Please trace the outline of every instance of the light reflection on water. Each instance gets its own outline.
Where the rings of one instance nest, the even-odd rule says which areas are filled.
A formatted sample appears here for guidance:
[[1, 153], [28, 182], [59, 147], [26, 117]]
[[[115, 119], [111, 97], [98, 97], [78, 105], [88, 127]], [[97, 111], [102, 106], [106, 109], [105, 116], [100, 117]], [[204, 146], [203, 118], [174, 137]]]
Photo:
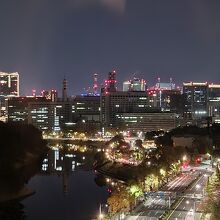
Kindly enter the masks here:
[[48, 157], [44, 159], [41, 173], [32, 178], [28, 185], [32, 189], [36, 190], [36, 194], [28, 198], [22, 202], [25, 207], [25, 211], [28, 220], [46, 220], [50, 219], [57, 220], [86, 220], [93, 219], [97, 216], [100, 203], [105, 203], [108, 195], [107, 192], [106, 187], [102, 187], [97, 186], [94, 180], [95, 174], [92, 168], [94, 152], [86, 147], [85, 146], [77, 149], [67, 150], [70, 149], [65, 147], [60, 150], [55, 148], [48, 153]]

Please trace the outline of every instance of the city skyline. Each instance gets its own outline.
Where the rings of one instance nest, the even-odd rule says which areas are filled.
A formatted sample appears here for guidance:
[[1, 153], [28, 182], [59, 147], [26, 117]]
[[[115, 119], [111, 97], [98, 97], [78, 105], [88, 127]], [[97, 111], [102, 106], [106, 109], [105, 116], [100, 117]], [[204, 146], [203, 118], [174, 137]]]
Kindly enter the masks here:
[[189, 220], [220, 220], [220, 130], [220, 27], [220, 0], [190, 0], [63, 0], [0, 0], [0, 7], [0, 148], [0, 219], [10, 220], [69, 219], [84, 220], [145, 219], [172, 220], [182, 219]]
[[13, 2], [9, 0], [1, 2], [0, 13], [0, 26], [3, 31], [0, 43], [0, 49], [5, 52], [0, 55], [0, 71], [12, 72], [16, 71], [20, 73], [21, 79], [21, 94], [28, 94], [33, 88], [40, 90], [47, 88], [57, 88], [61, 90], [60, 83], [65, 75], [69, 83], [69, 90], [73, 94], [79, 94], [83, 87], [88, 87], [92, 74], [98, 73], [102, 82], [109, 70], [115, 69], [118, 73], [118, 81], [127, 81], [135, 72], [140, 77], [153, 83], [159, 76], [163, 82], [171, 77], [178, 84], [183, 81], [206, 81], [219, 83], [219, 66], [218, 62], [219, 54], [219, 31], [220, 15], [218, 14], [219, 2], [191, 1], [185, 1], [181, 4], [171, 0], [164, 2], [147, 1], [140, 0], [138, 4], [133, 1], [116, 1], [102, 0], [86, 1], [66, 0], [61, 3], [57, 1], [29, 1]]
[[[153, 82], [146, 81], [144, 78], [139, 78], [138, 75], [134, 74], [129, 78], [125, 81], [118, 82], [117, 78], [118, 76], [116, 71], [114, 69], [112, 72], [108, 72], [108, 74], [115, 73], [116, 81], [115, 80], [116, 91], [144, 91], [148, 92], [154, 90], [176, 90], [182, 91], [184, 84], [192, 83], [201, 84], [206, 84], [212, 86], [212, 85], [219, 88], [220, 84], [216, 82], [200, 81], [202, 80], [196, 81], [183, 81], [178, 84], [171, 78], [163, 80], [159, 77]], [[63, 84], [65, 81], [66, 95], [68, 97], [82, 95], [100, 95], [101, 90], [105, 88], [108, 82], [107, 77], [107, 73], [104, 80], [103, 78], [102, 82], [99, 78], [99, 75], [96, 73], [91, 75], [89, 80], [88, 87], [82, 87], [80, 92], [74, 94], [71, 90], [69, 90], [68, 84], [69, 84], [68, 80], [65, 76], [61, 83], [59, 88], [52, 87], [52, 88], [47, 87], [40, 90], [40, 89], [33, 88], [25, 94], [17, 95], [10, 94], [9, 96], [29, 96], [27, 97], [36, 96], [42, 96], [46, 92], [55, 92], [61, 96], [63, 92]], [[18, 77], [18, 81], [16, 85], [16, 93], [20, 94], [20, 87], [19, 72], [12, 73], [14, 72], [0, 72], [1, 77], [7, 76], [12, 76], [16, 75]], [[1, 81], [1, 88], [5, 83], [7, 81]], [[132, 89], [132, 85], [133, 86], [137, 87]], [[10, 83], [10, 81], [6, 83]]]

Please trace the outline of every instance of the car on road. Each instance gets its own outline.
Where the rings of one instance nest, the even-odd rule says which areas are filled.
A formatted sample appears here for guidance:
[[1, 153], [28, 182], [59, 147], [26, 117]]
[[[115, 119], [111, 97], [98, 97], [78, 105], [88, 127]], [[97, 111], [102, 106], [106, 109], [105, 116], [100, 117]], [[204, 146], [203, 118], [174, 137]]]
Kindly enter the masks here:
[[191, 208], [187, 214], [189, 216], [193, 216], [194, 214], [194, 210], [192, 209]]

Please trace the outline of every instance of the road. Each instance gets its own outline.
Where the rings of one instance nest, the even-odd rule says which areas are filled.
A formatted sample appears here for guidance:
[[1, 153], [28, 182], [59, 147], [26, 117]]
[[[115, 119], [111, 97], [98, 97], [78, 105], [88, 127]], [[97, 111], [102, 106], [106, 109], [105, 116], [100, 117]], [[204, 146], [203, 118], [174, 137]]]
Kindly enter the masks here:
[[[198, 170], [186, 172], [177, 177], [172, 181], [165, 185], [162, 189], [164, 191], [174, 192], [180, 198], [180, 202], [177, 207], [173, 211], [168, 219], [173, 220], [198, 220], [201, 214], [199, 211], [202, 211], [198, 209], [201, 198], [202, 198], [208, 175], [212, 175], [210, 171], [198, 169]], [[150, 198], [147, 202], [141, 204], [133, 211], [131, 215], [126, 217], [125, 220], [155, 220], [160, 218], [163, 214], [165, 210], [169, 208], [169, 198], [163, 197], [163, 198], [156, 196], [154, 198]], [[187, 188], [194, 180], [195, 182], [191, 187], [187, 189]], [[171, 204], [174, 200], [176, 199], [171, 199]], [[196, 210], [196, 213], [193, 211]]]
[[200, 209], [201, 200], [204, 194], [204, 188], [205, 188], [208, 176], [212, 174], [208, 171], [204, 170], [201, 170], [196, 172], [201, 172], [201, 176], [198, 179], [190, 188], [185, 191], [183, 197], [180, 201], [179, 205], [173, 211], [168, 219], [171, 220], [184, 220], [182, 219], [189, 220], [198, 220], [200, 219], [202, 210]]
[[178, 177], [176, 178], [172, 181], [165, 185], [162, 189], [164, 191], [180, 192], [184, 191], [191, 182], [199, 176], [199, 172], [197, 171], [188, 171], [190, 172], [183, 173]]

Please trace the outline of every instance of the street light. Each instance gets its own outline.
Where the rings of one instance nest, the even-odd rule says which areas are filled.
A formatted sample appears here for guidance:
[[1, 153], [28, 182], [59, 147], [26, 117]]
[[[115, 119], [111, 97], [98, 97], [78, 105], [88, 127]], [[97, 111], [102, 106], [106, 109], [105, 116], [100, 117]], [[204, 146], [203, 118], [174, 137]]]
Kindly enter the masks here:
[[102, 213], [100, 214], [99, 215], [99, 219], [103, 219], [104, 215]]
[[100, 202], [99, 210], [99, 214], [98, 219], [102, 220], [104, 217], [105, 216], [103, 212], [102, 211], [102, 206], [104, 206], [105, 210], [108, 206], [108, 204], [101, 204]]
[[184, 160], [182, 161], [186, 161], [187, 160], [187, 156], [185, 154], [182, 159]]
[[197, 184], [196, 187], [197, 190], [201, 188], [201, 185]]
[[102, 213], [102, 204], [100, 204], [99, 211], [99, 218], [100, 220], [103, 219], [104, 215]]

